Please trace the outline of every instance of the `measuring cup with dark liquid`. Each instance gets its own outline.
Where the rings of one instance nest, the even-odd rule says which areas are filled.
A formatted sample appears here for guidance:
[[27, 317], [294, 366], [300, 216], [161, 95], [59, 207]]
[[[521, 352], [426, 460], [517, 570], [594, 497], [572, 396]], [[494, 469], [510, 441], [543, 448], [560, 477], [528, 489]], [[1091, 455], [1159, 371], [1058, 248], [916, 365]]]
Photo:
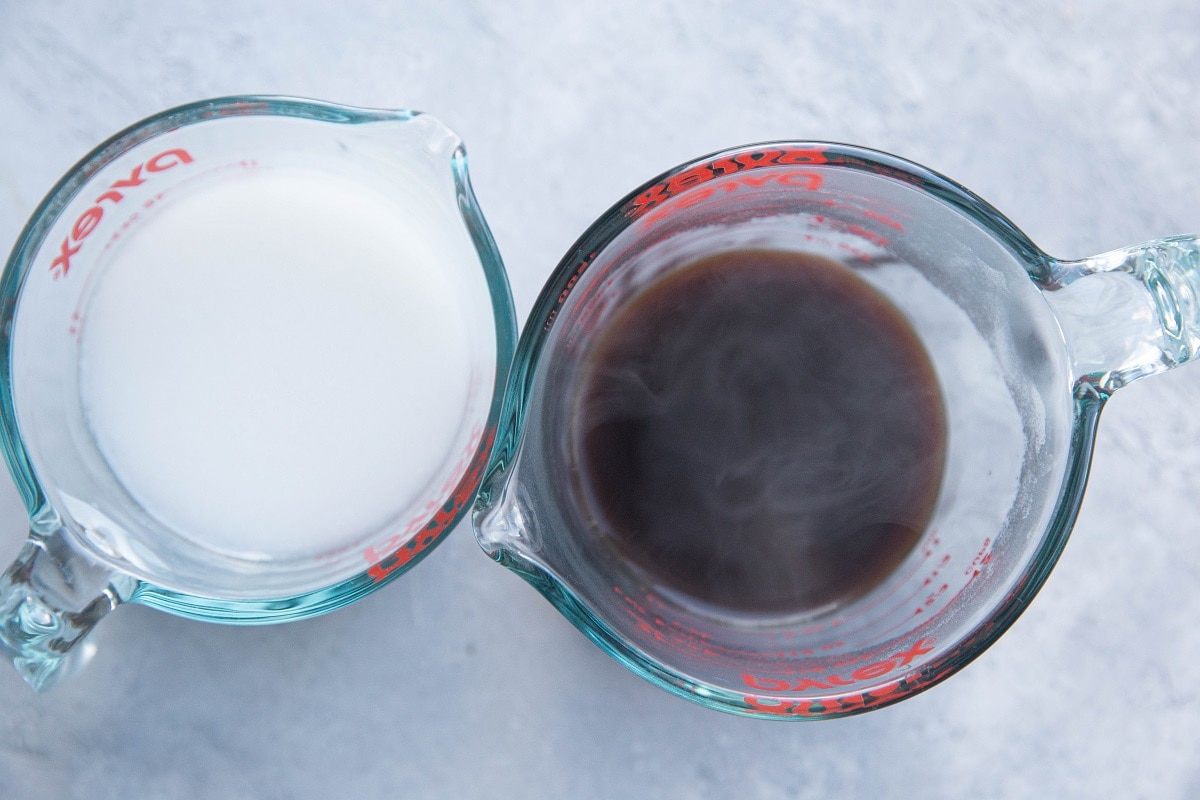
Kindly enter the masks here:
[[1196, 352], [1200, 251], [1194, 236], [1166, 239], [1077, 262], [1047, 256], [986, 202], [929, 170], [885, 154], [839, 145], [788, 142], [731, 149], [678, 167], [633, 191], [592, 226], [559, 264], [527, 322], [510, 378], [500, 430], [473, 519], [483, 549], [528, 580], [590, 638], [632, 670], [662, 687], [710, 707], [753, 716], [827, 719], [881, 707], [930, 687], [968, 663], [1007, 629], [1041, 587], [1064, 545], [1082, 497], [1098, 413], [1110, 394], [1130, 381], [1184, 363]]

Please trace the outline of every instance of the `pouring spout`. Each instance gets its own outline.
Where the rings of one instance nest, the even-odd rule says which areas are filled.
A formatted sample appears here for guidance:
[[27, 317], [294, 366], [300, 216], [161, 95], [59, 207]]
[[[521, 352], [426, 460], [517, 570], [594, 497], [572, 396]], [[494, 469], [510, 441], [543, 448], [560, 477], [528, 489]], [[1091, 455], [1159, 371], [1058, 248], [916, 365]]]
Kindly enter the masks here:
[[494, 480], [505, 484], [497, 491], [484, 491], [477, 502], [472, 515], [472, 524], [478, 544], [492, 559], [501, 560], [505, 553], [514, 553], [529, 557], [541, 551], [541, 541], [533, 522], [528, 494], [523, 485], [510, 475], [494, 475]]
[[451, 157], [462, 145], [462, 140], [456, 133], [439, 120], [428, 114], [421, 112], [415, 112], [410, 124], [421, 141], [424, 151], [433, 157]]

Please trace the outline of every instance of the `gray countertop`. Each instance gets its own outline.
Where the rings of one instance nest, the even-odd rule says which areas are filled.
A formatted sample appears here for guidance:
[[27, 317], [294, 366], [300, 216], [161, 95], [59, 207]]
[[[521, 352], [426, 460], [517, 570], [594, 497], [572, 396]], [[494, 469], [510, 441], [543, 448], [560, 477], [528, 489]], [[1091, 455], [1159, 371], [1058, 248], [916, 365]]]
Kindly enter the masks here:
[[[310, 621], [250, 630], [198, 623], [133, 606], [120, 609], [98, 631], [99, 654], [86, 672], [48, 694], [34, 695], [11, 670], [0, 670], [0, 798], [104, 798], [557, 797], [1112, 797], [1187, 798], [1199, 796], [1200, 576], [1200, 368], [1186, 367], [1120, 391], [1103, 415], [1090, 489], [1072, 541], [1039, 599], [1000, 642], [955, 678], [898, 706], [841, 721], [792, 724], [734, 718], [679, 700], [631, 675], [584, 639], [528, 586], [484, 557], [464, 526], [406, 577], [352, 607]], [[218, 94], [283, 93], [367, 106], [420, 108], [441, 117], [468, 142], [474, 185], [507, 264], [522, 317], [558, 258], [589, 223], [624, 193], [665, 168], [721, 147], [777, 137], [846, 141], [898, 153], [949, 175], [988, 199], [1053, 255], [1080, 257], [1164, 235], [1200, 232], [1200, 6], [1188, 0], [980, 4], [820, 2], [609, 2], [598, 4], [423, 2], [55, 3], [0, 0], [0, 247], [7, 248], [45, 191], [76, 159], [111, 132], [168, 106]], [[26, 523], [16, 490], [0, 479], [0, 559], [18, 550]]]

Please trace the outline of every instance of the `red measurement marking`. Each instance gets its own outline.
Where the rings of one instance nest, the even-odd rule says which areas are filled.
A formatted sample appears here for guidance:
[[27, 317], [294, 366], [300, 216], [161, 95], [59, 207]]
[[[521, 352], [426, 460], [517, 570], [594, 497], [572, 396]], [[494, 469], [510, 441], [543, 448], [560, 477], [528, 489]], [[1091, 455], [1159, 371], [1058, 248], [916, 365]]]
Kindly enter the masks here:
[[[916, 575], [923, 567], [926, 561], [933, 556], [941, 541], [934, 532], [922, 546], [922, 559], [914, 564], [904, 577], [896, 581], [892, 589], [882, 594], [871, 603], [844, 617], [842, 623], [861, 618], [877, 608], [888, 599], [892, 597]], [[943, 560], [943, 563], [947, 563], [950, 557], [948, 553]], [[897, 604], [903, 606], [907, 599]], [[917, 589], [914, 594], [919, 593], [921, 589]]]
[[[979, 573], [977, 572], [968, 578], [953, 596], [943, 604], [939, 610], [927, 617], [913, 629], [911, 633], [916, 633], [931, 626], [942, 614], [956, 605], [960, 597]], [[915, 617], [925, 617], [925, 610], [919, 606], [913, 613], [906, 618], [879, 635], [881, 638], [888, 635], [897, 630], [910, 624]]]
[[917, 608], [915, 613], [919, 614], [924, 612], [925, 608], [932, 606], [940, 596], [950, 589], [948, 584], [942, 584], [939, 589], [930, 594], [921, 606]]
[[985, 539], [980, 550], [967, 568], [964, 573], [969, 575], [973, 573], [972, 577], [979, 575], [983, 567], [990, 562], [992, 558], [991, 547], [992, 541], [990, 537]]
[[557, 316], [561, 307], [578, 281], [594, 260], [597, 254], [594, 252], [585, 257], [567, 281], [557, 297], [556, 306], [549, 313], [543, 325], [543, 330], [549, 330]]

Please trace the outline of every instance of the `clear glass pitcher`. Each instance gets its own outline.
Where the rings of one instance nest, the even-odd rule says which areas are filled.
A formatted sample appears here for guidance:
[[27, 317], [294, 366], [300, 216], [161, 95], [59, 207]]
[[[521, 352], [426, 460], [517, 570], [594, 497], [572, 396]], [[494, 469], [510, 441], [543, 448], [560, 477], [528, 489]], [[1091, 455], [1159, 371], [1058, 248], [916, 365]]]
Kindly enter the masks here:
[[[1114, 391], [1134, 380], [1185, 363], [1197, 352], [1200, 251], [1195, 236], [1165, 239], [1080, 261], [1057, 260], [1042, 252], [996, 210], [958, 184], [901, 158], [844, 145], [778, 141], [731, 149], [680, 166], [635, 189], [586, 231], [556, 268], [525, 326], [511, 375], [496, 448], [473, 517], [479, 543], [491, 556], [526, 579], [594, 642], [634, 672], [672, 692], [718, 710], [759, 717], [812, 719], [844, 716], [891, 704], [924, 690], [964, 667], [1007, 629], [1039, 590], [1062, 550], [1081, 503], [1099, 411]], [[589, 499], [580, 441], [582, 385], [612, 322], [675, 271], [703, 255], [749, 248], [809, 253], [835, 263], [899, 308], [927, 353], [945, 404], [945, 467], [931, 519], [904, 560], [872, 589], [848, 601], [798, 613], [743, 613], [693, 597], [630, 557]], [[714, 348], [722, 345], [722, 331], [715, 324], [708, 334]], [[804, 493], [802, 481], [781, 491]]]
[[409, 569], [449, 531], [471, 505], [493, 445], [501, 392], [517, 335], [511, 299], [501, 260], [471, 191], [463, 143], [438, 120], [418, 112], [365, 110], [287, 98], [237, 97], [200, 102], [164, 112], [120, 132], [87, 155], [54, 187], [19, 237], [1, 282], [0, 421], [4, 454], [29, 512], [31, 535], [0, 582], [0, 647], [30, 684], [43, 689], [86, 660], [92, 646], [80, 638], [117, 604], [132, 601], [200, 620], [256, 624], [303, 618], [351, 603]]

